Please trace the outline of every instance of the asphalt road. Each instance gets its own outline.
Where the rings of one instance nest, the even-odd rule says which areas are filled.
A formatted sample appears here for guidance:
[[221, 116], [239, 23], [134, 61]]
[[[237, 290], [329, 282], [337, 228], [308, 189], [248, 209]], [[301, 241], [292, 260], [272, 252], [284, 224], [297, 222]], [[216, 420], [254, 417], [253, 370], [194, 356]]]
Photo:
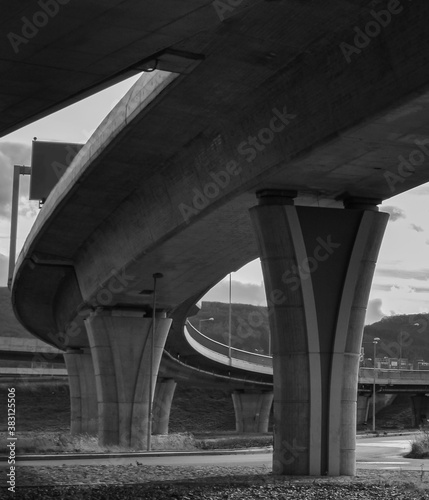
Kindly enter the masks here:
[[[218, 465], [235, 465], [264, 466], [271, 468], [272, 455], [271, 450], [262, 449], [253, 453], [239, 454], [214, 455], [207, 453], [196, 455], [185, 455], [175, 456], [169, 455], [152, 457], [141, 455], [137, 455], [130, 457], [100, 458], [86, 458], [38, 460], [24, 461], [19, 459], [18, 466], [33, 466], [52, 465], [56, 466], [81, 465], [112, 465], [119, 464], [124, 465], [138, 462], [143, 465], [199, 466], [198, 467]], [[384, 469], [421, 470], [422, 464], [425, 471], [429, 471], [429, 459], [408, 459], [403, 457], [410, 449], [410, 442], [414, 436], [398, 436], [358, 439], [357, 444], [357, 467], [363, 469]]]

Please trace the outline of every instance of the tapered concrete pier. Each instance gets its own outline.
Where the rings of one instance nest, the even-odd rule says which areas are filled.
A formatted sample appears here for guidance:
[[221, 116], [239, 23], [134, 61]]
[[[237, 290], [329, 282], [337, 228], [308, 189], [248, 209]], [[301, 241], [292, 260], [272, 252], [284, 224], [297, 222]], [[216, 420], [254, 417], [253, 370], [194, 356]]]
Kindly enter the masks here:
[[153, 410], [153, 417], [152, 434], [168, 434], [169, 430], [169, 423], [172, 401], [177, 384], [174, 379], [157, 379]]
[[64, 354], [69, 380], [71, 416], [70, 432], [73, 435], [86, 433], [92, 435], [97, 435], [98, 429], [98, 408], [94, 368], [91, 354], [88, 349], [69, 349]]
[[249, 392], [243, 391], [233, 391], [232, 396], [236, 420], [236, 431], [239, 433], [268, 433], [269, 420], [273, 399], [273, 393], [259, 391]]
[[370, 394], [358, 394], [357, 401], [357, 424], [363, 424], [368, 423], [369, 409], [369, 403], [371, 396]]
[[274, 441], [273, 472], [277, 474], [310, 475], [355, 475], [355, 459], [356, 405], [359, 361], [365, 315], [370, 288], [378, 253], [389, 215], [378, 212], [377, 200], [346, 200], [342, 209], [293, 206], [294, 193], [279, 191], [259, 192], [259, 205], [250, 210], [259, 244], [267, 298], [273, 350], [274, 390]]
[[93, 359], [98, 401], [99, 429], [99, 444], [117, 444], [144, 450], [148, 433], [149, 403], [150, 394], [154, 395], [157, 375], [164, 345], [172, 320], [164, 317], [157, 317], [153, 351], [153, 362], [151, 371], [152, 335], [152, 318], [142, 317], [142, 313], [135, 313], [125, 310], [100, 310], [92, 313], [85, 321]]

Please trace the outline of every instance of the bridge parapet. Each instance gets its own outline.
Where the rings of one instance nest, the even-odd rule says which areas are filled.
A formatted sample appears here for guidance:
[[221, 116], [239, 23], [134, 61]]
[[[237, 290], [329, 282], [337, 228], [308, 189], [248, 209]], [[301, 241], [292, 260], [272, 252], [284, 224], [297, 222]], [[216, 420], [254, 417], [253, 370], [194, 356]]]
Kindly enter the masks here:
[[255, 372], [273, 374], [272, 357], [235, 348], [216, 341], [208, 337], [200, 332], [188, 321], [185, 326], [185, 336], [191, 346], [201, 354], [211, 359], [220, 363]]
[[[408, 385], [411, 383], [414, 385], [429, 385], [429, 370], [404, 370], [394, 369], [392, 370], [376, 369], [375, 377], [376, 377], [376, 385]], [[359, 383], [364, 384], [374, 384], [374, 368], [361, 368], [359, 374]]]
[[[262, 373], [273, 373], [272, 357], [246, 351], [228, 346], [220, 342], [213, 340], [200, 332], [188, 321], [185, 326], [185, 336], [189, 343], [193, 347], [201, 354], [211, 359], [221, 363], [244, 369]], [[429, 370], [422, 370], [376, 369], [376, 385], [401, 385], [406, 386], [429, 385]], [[374, 382], [374, 368], [360, 368], [359, 373], [358, 382], [360, 386], [367, 385], [372, 385]]]
[[32, 352], [37, 352], [39, 353], [44, 352], [62, 354], [62, 351], [51, 346], [40, 340], [33, 338], [26, 338], [4, 337], [0, 337], [0, 351], [9, 351]]

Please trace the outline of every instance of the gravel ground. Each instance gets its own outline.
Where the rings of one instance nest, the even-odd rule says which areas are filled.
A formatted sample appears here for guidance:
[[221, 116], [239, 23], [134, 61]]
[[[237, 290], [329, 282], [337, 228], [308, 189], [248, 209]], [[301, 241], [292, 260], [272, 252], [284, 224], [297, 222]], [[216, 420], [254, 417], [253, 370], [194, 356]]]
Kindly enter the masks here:
[[[137, 465], [94, 466], [26, 467], [18, 468], [16, 493], [9, 493], [6, 488], [0, 488], [0, 498], [45, 500], [52, 499], [63, 499], [78, 500], [82, 499], [101, 500], [107, 499], [190, 500], [203, 499], [207, 500], [266, 499], [289, 500], [332, 500], [339, 499], [418, 500], [429, 499], [429, 476], [421, 478], [421, 472], [360, 470], [355, 478], [342, 477], [338, 478], [287, 478], [275, 476], [265, 467], [190, 467], [143, 466]], [[5, 485], [7, 468], [2, 467], [1, 472], [1, 486]]]

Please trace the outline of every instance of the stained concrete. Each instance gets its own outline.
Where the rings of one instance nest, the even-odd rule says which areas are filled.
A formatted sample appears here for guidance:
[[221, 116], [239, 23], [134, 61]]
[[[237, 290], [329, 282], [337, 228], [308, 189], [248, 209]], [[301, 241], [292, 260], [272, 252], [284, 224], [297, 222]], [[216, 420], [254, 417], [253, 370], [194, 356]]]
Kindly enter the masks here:
[[269, 318], [272, 337], [274, 380], [274, 442], [273, 471], [278, 474], [297, 475], [355, 475], [355, 443], [359, 360], [365, 313], [373, 272], [388, 216], [375, 210], [315, 208], [293, 206], [287, 196], [276, 198], [268, 194], [260, 196], [260, 205], [250, 210], [258, 236], [265, 287], [270, 314]]

